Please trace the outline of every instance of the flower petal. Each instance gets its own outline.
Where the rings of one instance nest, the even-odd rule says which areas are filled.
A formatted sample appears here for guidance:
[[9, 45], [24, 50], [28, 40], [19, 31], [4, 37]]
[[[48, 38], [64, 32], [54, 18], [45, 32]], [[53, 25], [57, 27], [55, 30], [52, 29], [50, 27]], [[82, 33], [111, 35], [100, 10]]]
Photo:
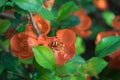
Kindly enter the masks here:
[[29, 59], [33, 57], [33, 53], [31, 52], [23, 51], [18, 53], [18, 57], [25, 60]]
[[38, 15], [36, 13], [34, 16], [34, 19], [38, 28], [40, 31], [40, 33], [48, 34], [50, 30], [50, 23]]
[[55, 55], [56, 61], [56, 65], [59, 66], [64, 65], [66, 62], [66, 58], [65, 60], [64, 56], [61, 56], [65, 53], [54, 53]]
[[55, 39], [55, 37], [47, 37], [46, 34], [41, 34], [38, 38], [38, 43], [48, 47], [48, 45], [54, 41]]
[[113, 18], [113, 23], [112, 24], [114, 28], [120, 30], [120, 23], [119, 18], [120, 20], [120, 16], [115, 16], [114, 20]]
[[47, 7], [45, 8], [53, 6], [54, 2], [54, 0], [48, 0], [44, 2], [44, 6]]
[[68, 46], [66, 45], [64, 50], [66, 55], [64, 55], [64, 58], [67, 60], [69, 60], [74, 57], [75, 53], [76, 50], [75, 45]]
[[10, 44], [12, 50], [13, 49], [17, 51], [20, 51], [21, 50], [20, 47], [19, 41], [20, 43], [21, 41], [18, 36], [18, 34], [14, 35], [10, 40]]
[[76, 39], [75, 34], [72, 30], [68, 29], [63, 29], [65, 30], [61, 30], [57, 31], [56, 35], [57, 39], [64, 43], [66, 45], [70, 45], [74, 44], [74, 43]]

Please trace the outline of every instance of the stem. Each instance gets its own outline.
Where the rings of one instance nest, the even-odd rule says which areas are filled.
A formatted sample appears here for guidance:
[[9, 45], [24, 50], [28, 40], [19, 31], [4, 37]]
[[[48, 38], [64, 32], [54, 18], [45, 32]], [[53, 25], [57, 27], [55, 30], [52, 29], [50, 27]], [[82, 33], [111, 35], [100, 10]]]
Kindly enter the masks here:
[[3, 17], [9, 19], [15, 19], [15, 17], [13, 15], [5, 13], [0, 13], [0, 17]]
[[33, 18], [33, 17], [32, 13], [29, 13], [30, 19], [33, 26], [37, 35], [37, 38], [40, 34], [40, 32], [37, 27]]
[[7, 72], [20, 77], [24, 78], [25, 80], [29, 80], [29, 77], [25, 76], [26, 75], [16, 73], [9, 71], [7, 71]]

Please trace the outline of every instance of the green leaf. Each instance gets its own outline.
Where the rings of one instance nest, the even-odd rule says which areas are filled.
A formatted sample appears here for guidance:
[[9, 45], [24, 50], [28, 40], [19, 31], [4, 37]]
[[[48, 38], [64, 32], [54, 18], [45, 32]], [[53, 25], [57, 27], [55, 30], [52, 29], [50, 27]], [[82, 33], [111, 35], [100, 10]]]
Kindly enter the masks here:
[[73, 27], [79, 24], [80, 24], [80, 19], [76, 16], [71, 16], [61, 22], [62, 27], [67, 28]]
[[26, 28], [26, 26], [27, 22], [24, 22], [22, 26], [18, 26], [15, 31], [15, 33], [24, 32], [25, 32]]
[[9, 39], [5, 39], [7, 40], [2, 41], [4, 40], [0, 40], [0, 44], [6, 48], [9, 49], [9, 45], [10, 41]]
[[1, 6], [5, 5], [6, 1], [5, 0], [1, 0], [0, 2], [0, 6]]
[[58, 67], [58, 69], [59, 73], [57, 73], [61, 75], [62, 73], [62, 75], [65, 74], [73, 74], [77, 72], [78, 72], [79, 67], [78, 69], [78, 67], [86, 63], [85, 62], [85, 61], [81, 56], [78, 55], [74, 56], [74, 58], [66, 63], [66, 64], [61, 67]]
[[12, 0], [12, 2], [13, 2], [18, 6], [21, 8], [30, 12], [35, 12], [41, 9], [42, 5], [42, 0]]
[[106, 67], [107, 63], [106, 61], [101, 58], [97, 57], [94, 57], [89, 60], [83, 65], [82, 66], [80, 69], [80, 72], [85, 74], [89, 74], [88, 75], [97, 77], [97, 73], [98, 74]]
[[98, 45], [96, 47], [95, 51], [96, 55], [96, 56], [103, 57], [107, 56], [107, 55], [111, 54], [116, 51], [116, 50], [120, 48], [120, 37], [118, 36], [112, 36], [104, 38], [98, 43]]
[[71, 2], [68, 2], [62, 5], [60, 9], [59, 8], [58, 17], [59, 22], [60, 21], [65, 19], [70, 16], [71, 13], [79, 9], [79, 8], [73, 1], [69, 1]]
[[22, 67], [20, 63], [18, 61], [17, 63], [16, 57], [15, 59], [12, 55], [8, 54], [6, 54], [1, 57], [2, 64], [4, 67], [6, 69], [13, 72], [22, 73], [23, 68]]
[[0, 34], [6, 32], [6, 31], [9, 27], [10, 26], [10, 22], [7, 20], [0, 20]]
[[76, 50], [76, 54], [78, 54], [78, 55], [83, 53], [85, 50], [85, 46], [84, 46], [82, 38], [78, 37], [76, 37], [76, 43], [75, 41]]
[[95, 57], [91, 58], [87, 63], [91, 63], [89, 64], [93, 65], [94, 70], [96, 74], [98, 74], [107, 66], [107, 62], [101, 58]]
[[35, 58], [38, 64], [47, 69], [54, 70], [56, 66], [56, 64], [54, 54], [55, 53], [51, 52], [53, 51], [48, 48], [43, 46], [35, 46], [37, 47], [33, 47], [32, 49], [34, 53]]
[[54, 16], [52, 12], [44, 8], [40, 9], [42, 10], [37, 10], [37, 12], [35, 13], [37, 13], [42, 17], [47, 20], [53, 20], [54, 18]]
[[0, 65], [0, 75], [4, 69], [4, 66], [2, 65]]
[[[112, 26], [113, 18], [114, 20], [115, 14], [113, 12], [109, 11], [104, 11], [102, 14], [102, 16], [106, 23], [110, 26]], [[109, 16], [109, 17], [108, 18], [108, 16]]]

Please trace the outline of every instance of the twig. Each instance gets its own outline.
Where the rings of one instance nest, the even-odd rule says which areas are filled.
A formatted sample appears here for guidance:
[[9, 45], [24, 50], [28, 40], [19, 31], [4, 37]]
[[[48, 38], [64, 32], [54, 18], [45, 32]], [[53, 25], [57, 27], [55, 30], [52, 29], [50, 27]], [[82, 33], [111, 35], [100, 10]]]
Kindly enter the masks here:
[[40, 32], [37, 27], [33, 18], [33, 17], [32, 13], [29, 13], [30, 19], [33, 26], [37, 35], [37, 38], [40, 34]]
[[0, 17], [3, 17], [9, 19], [15, 19], [15, 16], [10, 14], [4, 13], [0, 13]]
[[16, 72], [7, 71], [7, 72], [18, 76], [23, 78], [27, 80], [29, 80], [29, 77], [26, 76], [22, 74], [14, 73]]

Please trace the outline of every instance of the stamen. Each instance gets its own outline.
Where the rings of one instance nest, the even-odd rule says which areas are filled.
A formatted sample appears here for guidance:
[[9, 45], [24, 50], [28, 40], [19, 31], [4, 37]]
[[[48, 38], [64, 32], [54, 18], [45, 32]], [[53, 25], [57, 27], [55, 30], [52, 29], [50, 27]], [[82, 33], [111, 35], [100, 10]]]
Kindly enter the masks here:
[[63, 51], [64, 47], [64, 44], [61, 42], [57, 41], [53, 41], [50, 46], [53, 50], [53, 51], [58, 52], [59, 52]]

